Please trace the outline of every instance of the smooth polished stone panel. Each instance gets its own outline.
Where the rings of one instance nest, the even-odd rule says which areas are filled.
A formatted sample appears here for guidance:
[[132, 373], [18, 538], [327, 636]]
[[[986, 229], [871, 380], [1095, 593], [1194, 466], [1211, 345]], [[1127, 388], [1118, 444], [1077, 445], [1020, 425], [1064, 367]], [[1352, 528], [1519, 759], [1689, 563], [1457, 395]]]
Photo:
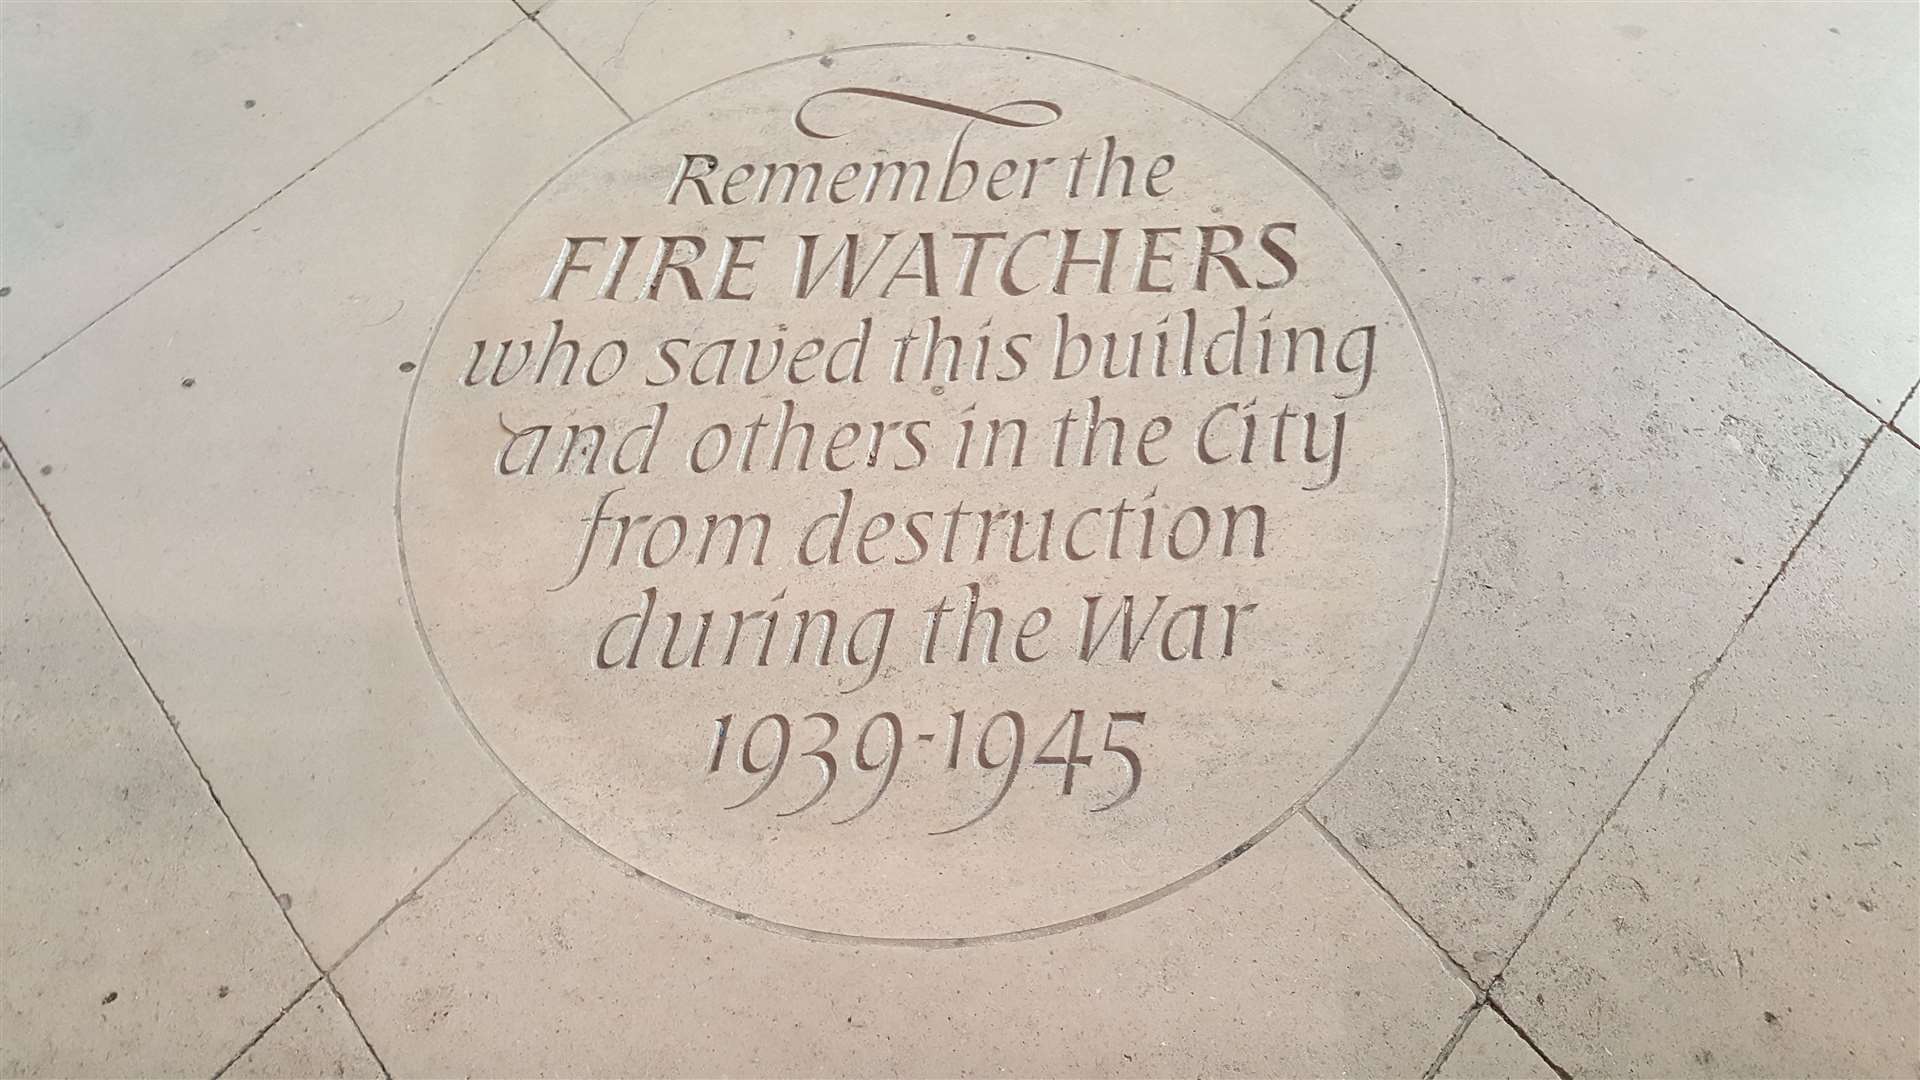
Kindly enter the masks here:
[[1299, 815], [1235, 861], [1165, 901], [1094, 926], [1020, 941], [937, 949], [813, 941], [759, 928], [694, 907], [580, 842], [530, 800], [520, 797], [343, 965], [336, 977], [371, 1040], [396, 1074], [860, 1076], [1418, 1075], [1449, 1038], [1472, 995], [1431, 948]]
[[317, 974], [132, 664], [17, 473], [0, 456], [0, 592], [5, 598], [0, 638], [0, 918], [0, 1072], [13, 1076], [213, 1074]]
[[6, 198], [0, 206], [1, 283], [10, 290], [0, 304], [0, 381], [13, 377], [513, 25], [518, 12], [507, 0], [476, 2], [361, 4], [311, 3], [240, 4], [9, 3], [0, 8], [0, 57], [8, 91], [0, 101], [0, 143], [6, 147]]
[[285, 1080], [289, 1078], [360, 1078], [370, 1080], [383, 1077], [384, 1073], [331, 988], [323, 981], [316, 984], [222, 1075], [237, 1080]]
[[1920, 257], [1912, 240], [1920, 225], [1920, 10], [1909, 4], [1409, 3], [1369, 0], [1352, 13], [1351, 23], [1882, 417], [1889, 417], [1913, 379], [1920, 346], [1913, 313], [1920, 307]]
[[1438, 611], [1414, 668], [1382, 723], [1312, 805], [1326, 823], [1463, 965], [1484, 981], [1496, 974], [1709, 664], [1718, 655], [1875, 426], [1872, 419], [1357, 35], [1343, 29], [1324, 36], [1240, 117], [1316, 180], [1379, 248], [1421, 323], [1448, 408], [1456, 475], [1453, 542]]
[[1091, 61], [1155, 82], [1225, 115], [1238, 110], [1332, 21], [1307, 2], [1148, 5], [1131, 3], [792, 3], [770, 0], [728, 4], [726, 18], [714, 18], [700, 2], [555, 0], [539, 18], [630, 112], [640, 115], [705, 84], [757, 66], [800, 55], [882, 43], [985, 44], [1046, 51]]
[[1433, 381], [1410, 317], [1367, 246], [1312, 186], [1259, 144], [1168, 94], [1076, 60], [977, 46], [894, 46], [844, 54], [832, 69], [802, 58], [724, 82], [650, 115], [574, 164], [521, 213], [475, 268], [422, 361], [401, 468], [401, 550], [424, 636], [464, 712], [508, 767], [559, 815], [634, 868], [730, 909], [791, 926], [867, 938], [975, 938], [1059, 925], [1146, 900], [1254, 839], [1327, 777], [1380, 715], [1419, 644], [1446, 543], [1447, 453]]
[[1441, 1080], [1555, 1080], [1556, 1074], [1505, 1020], [1491, 1008], [1482, 1008], [1475, 1016], [1461, 1040], [1452, 1050], [1436, 1075]]
[[1893, 1076], [1911, 1074], [1920, 1048], [1920, 942], [1914, 854], [1920, 847], [1920, 568], [1920, 449], [1884, 432], [1823, 516], [1511, 966], [1500, 1000], [1570, 1072], [1644, 1076], [1804, 1075]]
[[438, 315], [477, 253], [553, 168], [620, 123], [618, 112], [530, 22], [512, 32], [75, 341], [56, 364], [40, 366], [5, 391], [0, 425], [90, 579], [320, 962], [330, 964], [503, 801], [513, 788], [458, 718], [424, 654], [404, 597], [393, 529], [394, 473], [412, 366]]

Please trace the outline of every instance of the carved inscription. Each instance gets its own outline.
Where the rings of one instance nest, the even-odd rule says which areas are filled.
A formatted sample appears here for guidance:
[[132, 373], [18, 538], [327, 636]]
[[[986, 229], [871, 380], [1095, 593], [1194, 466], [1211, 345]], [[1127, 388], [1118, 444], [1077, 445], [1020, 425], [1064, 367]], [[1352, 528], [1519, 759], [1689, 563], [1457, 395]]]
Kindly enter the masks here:
[[[638, 124], [561, 175], [498, 240], [449, 310], [421, 373], [402, 462], [402, 546], [426, 638], [469, 718], [521, 778], [596, 841], [661, 878], [782, 922], [893, 937], [1008, 931], [1098, 910], [1178, 877], [1272, 822], [1362, 734], [1408, 659], [1435, 582], [1444, 522], [1445, 454], [1431, 377], [1400, 300], [1344, 220], [1270, 152], [1158, 92], [1066, 61], [979, 49], [943, 75], [926, 47], [896, 47], [756, 72], [731, 93]], [[945, 875], [997, 897], [981, 925], [960, 927], [931, 907]], [[1012, 880], [1022, 851], [1056, 860], [1073, 883], [1055, 891]], [[862, 853], [840, 886], [788, 866], [841, 848]]]

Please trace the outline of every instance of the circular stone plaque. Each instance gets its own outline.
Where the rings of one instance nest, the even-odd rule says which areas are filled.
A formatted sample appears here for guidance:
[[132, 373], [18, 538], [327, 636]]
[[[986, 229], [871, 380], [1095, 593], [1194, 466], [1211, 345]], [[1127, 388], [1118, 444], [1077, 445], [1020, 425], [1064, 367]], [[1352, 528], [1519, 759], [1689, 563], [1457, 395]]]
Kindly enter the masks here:
[[579, 158], [535, 196], [484, 254], [450, 305], [421, 366], [403, 440], [399, 498], [402, 561], [427, 646], [476, 732], [535, 795], [586, 837], [635, 868], [715, 905], [793, 928], [872, 938], [971, 939], [1056, 926], [1149, 898], [1256, 839], [1335, 769], [1384, 709], [1424, 632], [1445, 547], [1449, 466], [1435, 382], [1407, 310], [1363, 240], [1291, 165], [1215, 116], [1160, 89], [1075, 60], [1013, 50], [889, 45], [791, 61], [727, 79], [638, 120]]

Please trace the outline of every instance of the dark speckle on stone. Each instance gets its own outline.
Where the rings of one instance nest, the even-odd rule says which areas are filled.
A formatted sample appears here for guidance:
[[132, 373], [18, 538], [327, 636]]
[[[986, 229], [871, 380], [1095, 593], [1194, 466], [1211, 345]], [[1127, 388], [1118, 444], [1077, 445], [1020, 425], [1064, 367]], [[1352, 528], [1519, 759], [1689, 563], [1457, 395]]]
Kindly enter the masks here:
[[977, 40], [977, 34], [969, 33], [965, 35], [967, 41], [973, 41]]
[[101, 1005], [110, 1004], [117, 1000], [118, 996], [117, 991], [110, 991], [101, 998]]
[[1837, 35], [1841, 33], [1838, 27], [1828, 27], [1828, 33]]
[[229, 996], [230, 992], [230, 987], [226, 985], [220, 985], [217, 990], [217, 997], [223, 999]]
[[285, 893], [277, 894], [276, 899], [282, 910], [289, 910], [293, 904], [293, 899], [290, 894]]
[[1778, 1025], [1779, 1021], [1779, 1017], [1771, 1011], [1763, 1011], [1763, 1018], [1765, 1022], [1770, 1025]]
[[10, 295], [11, 291], [11, 286], [0, 286], [0, 297], [5, 297]]
[[246, 99], [243, 104], [245, 109], [253, 109], [256, 105], [256, 101], [253, 99]]
[[834, 61], [833, 57], [829, 56], [821, 56], [819, 62], [822, 67], [830, 67], [833, 65]]
[[399, 364], [399, 370], [404, 373], [413, 371], [416, 367], [415, 363], [411, 361], [406, 361]]
[[39, 471], [40, 475], [47, 476], [53, 472], [53, 466], [49, 464], [41, 467]]
[[187, 377], [182, 379], [180, 384], [182, 388], [191, 389], [195, 384], [196, 380], [192, 377]]

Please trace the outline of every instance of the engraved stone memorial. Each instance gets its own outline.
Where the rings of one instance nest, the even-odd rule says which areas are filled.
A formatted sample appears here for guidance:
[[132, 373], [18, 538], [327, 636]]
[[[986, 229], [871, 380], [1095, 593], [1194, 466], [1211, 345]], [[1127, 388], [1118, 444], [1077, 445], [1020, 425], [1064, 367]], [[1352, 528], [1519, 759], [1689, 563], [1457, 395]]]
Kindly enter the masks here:
[[861, 938], [967, 940], [1059, 927], [1155, 898], [1253, 843], [1336, 769], [1378, 718], [1412, 660], [1431, 608], [1446, 544], [1449, 456], [1434, 376], [1408, 311], [1364, 240], [1294, 167], [1218, 117], [1161, 89], [1076, 60], [979, 46], [881, 46], [792, 61], [731, 77], [638, 119], [567, 166], [518, 213], [480, 259], [446, 311], [418, 372], [400, 456], [400, 552], [423, 638], [472, 728], [534, 796], [584, 836], [633, 868], [719, 908], [781, 927]]

